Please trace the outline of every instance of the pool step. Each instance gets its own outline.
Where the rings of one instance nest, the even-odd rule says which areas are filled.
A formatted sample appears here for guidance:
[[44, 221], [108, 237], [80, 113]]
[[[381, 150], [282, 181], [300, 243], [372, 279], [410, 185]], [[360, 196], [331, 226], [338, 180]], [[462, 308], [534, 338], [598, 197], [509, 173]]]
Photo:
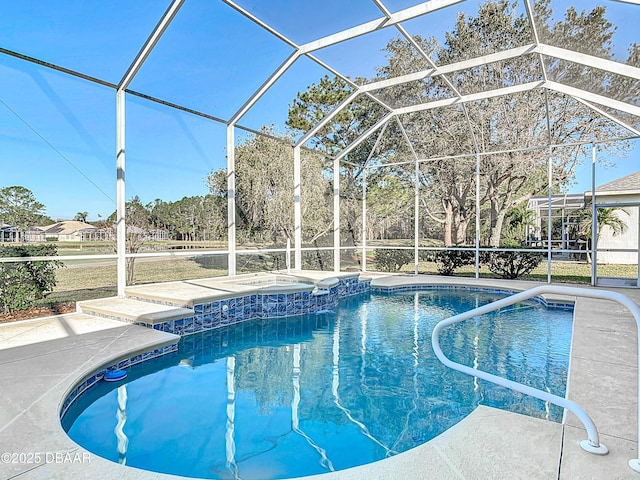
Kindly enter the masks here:
[[193, 317], [195, 312], [191, 309], [165, 305], [126, 298], [111, 297], [107, 298], [77, 302], [77, 310], [83, 313], [123, 321], [128, 323], [141, 324], [152, 327], [157, 324], [165, 322]]

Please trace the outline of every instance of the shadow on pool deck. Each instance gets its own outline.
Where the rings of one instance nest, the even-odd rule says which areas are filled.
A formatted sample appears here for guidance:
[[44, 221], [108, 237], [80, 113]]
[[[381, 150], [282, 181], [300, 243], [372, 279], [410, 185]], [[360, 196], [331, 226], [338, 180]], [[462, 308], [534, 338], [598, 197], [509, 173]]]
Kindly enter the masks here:
[[[607, 456], [595, 456], [582, 451], [577, 442], [586, 438], [585, 430], [572, 414], [568, 414], [564, 425], [481, 406], [457, 425], [427, 444], [383, 461], [321, 476], [303, 477], [310, 480], [409, 479], [640, 479], [627, 465], [628, 459], [637, 458], [637, 402], [638, 368], [636, 324], [624, 307], [607, 301], [577, 298], [568, 390], [569, 397], [585, 408], [599, 429], [602, 441], [611, 450]], [[14, 457], [0, 459], [0, 478], [147, 479], [180, 478], [122, 466], [90, 454], [70, 440], [60, 425], [59, 412], [67, 392], [89, 371], [134, 351], [146, 350], [177, 340], [172, 335], [107, 319], [87, 318], [72, 314], [0, 326], [0, 452], [15, 453]], [[403, 282], [468, 284], [525, 289], [540, 283], [436, 277], [393, 276], [375, 281], [390, 284]], [[615, 289], [636, 301], [640, 301], [640, 290]]]

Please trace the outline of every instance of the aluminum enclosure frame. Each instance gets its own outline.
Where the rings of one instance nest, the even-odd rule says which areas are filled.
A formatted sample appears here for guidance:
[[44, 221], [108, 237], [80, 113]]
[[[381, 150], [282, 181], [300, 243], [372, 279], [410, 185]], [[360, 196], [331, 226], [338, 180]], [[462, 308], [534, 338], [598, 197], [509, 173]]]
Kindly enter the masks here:
[[[210, 114], [152, 97], [128, 89], [130, 84], [168, 27], [178, 14], [186, 0], [173, 0], [130, 64], [117, 85], [67, 68], [0, 47], [0, 53], [114, 89], [117, 111], [116, 119], [117, 267], [117, 292], [122, 297], [126, 286], [126, 258], [143, 255], [126, 253], [125, 174], [126, 95], [134, 95], [227, 125], [228, 231], [228, 275], [236, 275], [235, 158], [235, 128], [248, 130], [240, 124], [242, 118], [298, 60], [305, 57], [336, 75], [353, 88], [352, 94], [334, 110], [298, 140], [293, 147], [294, 169], [294, 255], [296, 268], [302, 268], [302, 223], [300, 203], [300, 151], [314, 134], [331, 122], [333, 118], [361, 95], [366, 95], [382, 105], [387, 114], [334, 158], [334, 269], [340, 270], [339, 168], [341, 163], [348, 164], [347, 155], [371, 135], [386, 127], [389, 121], [394, 120], [405, 130], [399, 118], [402, 114], [458, 105], [464, 109], [471, 137], [473, 133], [466, 108], [467, 103], [536, 89], [557, 92], [575, 99], [630, 133], [622, 139], [640, 138], [640, 129], [602, 109], [600, 105], [640, 118], [640, 107], [624, 102], [549, 80], [546, 73], [543, 56], [549, 57], [595, 68], [640, 81], [640, 68], [542, 43], [539, 38], [530, 0], [522, 0], [532, 29], [533, 43], [519, 47], [439, 67], [422, 50], [417, 50], [430, 65], [428, 69], [399, 77], [358, 86], [347, 77], [315, 57], [314, 51], [388, 28], [394, 28], [409, 42], [414, 41], [401, 23], [465, 2], [462, 0], [430, 0], [394, 13], [387, 8], [383, 0], [372, 0], [383, 15], [376, 19], [301, 45], [297, 44], [276, 29], [252, 14], [232, 0], [220, 0], [240, 14], [289, 46], [293, 51], [229, 119], [221, 119]], [[542, 80], [463, 96], [446, 77], [458, 71], [535, 53], [540, 58]], [[450, 99], [434, 101], [408, 107], [393, 108], [373, 96], [372, 92], [422, 79], [428, 77], [441, 77], [455, 95]], [[479, 206], [476, 215], [476, 276], [478, 276], [479, 229]], [[414, 244], [416, 272], [418, 251], [417, 226], [416, 220]], [[476, 162], [484, 155], [473, 137]], [[416, 167], [416, 177], [419, 163], [431, 159], [418, 157], [411, 147]], [[417, 203], [418, 186], [416, 181], [416, 203], [414, 213], [417, 221], [420, 208]], [[639, 1], [623, 0], [631, 8], [638, 7]], [[366, 211], [366, 199], [363, 191], [363, 216]], [[1, 262], [30, 260], [0, 259]], [[405, 132], [403, 137], [412, 146]]]

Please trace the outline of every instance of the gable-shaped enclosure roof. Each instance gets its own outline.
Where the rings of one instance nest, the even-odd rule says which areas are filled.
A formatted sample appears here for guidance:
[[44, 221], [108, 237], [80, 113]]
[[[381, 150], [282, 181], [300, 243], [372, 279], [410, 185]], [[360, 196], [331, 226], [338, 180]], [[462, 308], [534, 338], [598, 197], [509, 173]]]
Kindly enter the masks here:
[[[640, 80], [637, 50], [630, 51], [635, 20], [640, 18], [637, 1], [582, 2], [577, 9], [562, 0], [499, 2], [503, 7], [484, 8], [482, 15], [509, 15], [512, 19], [479, 26], [485, 38], [468, 40], [477, 44], [463, 48], [451, 47], [449, 35], [459, 27], [460, 15], [470, 18], [478, 15], [478, 4], [461, 0], [435, 0], [420, 2], [413, 0], [360, 0], [347, 3], [322, 1], [277, 3], [247, 0], [173, 0], [162, 13], [162, 1], [141, 7], [118, 5], [95, 7], [76, 5], [74, 18], [59, 18], [55, 1], [33, 8], [29, 5], [9, 6], [3, 16], [6, 32], [0, 46], [2, 53], [41, 64], [98, 83], [231, 124], [243, 125], [243, 117], [279, 82], [287, 82], [287, 72], [296, 72], [296, 65], [311, 60], [317, 73], [339, 76], [352, 94], [333, 112], [299, 138], [298, 143], [305, 142], [359, 96], [368, 96], [384, 108], [377, 126], [412, 113], [449, 106], [456, 108], [482, 100], [534, 90], [572, 97], [621, 127], [620, 136], [638, 136], [639, 100], [635, 82]], [[39, 17], [46, 20], [50, 28], [60, 28], [55, 55], [38, 47], [37, 33], [24, 27]], [[412, 62], [397, 69], [382, 71], [383, 51], [390, 57], [389, 42], [396, 37], [406, 42]], [[607, 26], [587, 25], [574, 18], [581, 13], [587, 18], [602, 5], [616, 18], [629, 20], [611, 27], [614, 37], [602, 32]], [[419, 100], [398, 96], [396, 87], [421, 82], [426, 91]], [[219, 75], [228, 72], [228, 80], [242, 85], [223, 89]], [[199, 89], [191, 99], [183, 103], [180, 91]], [[109, 31], [103, 20], [110, 17], [122, 27]], [[557, 22], [563, 20], [566, 8], [573, 8], [573, 21]], [[199, 48], [201, 54], [186, 56], [187, 49]], [[77, 61], [96, 53], [96, 62]], [[534, 66], [523, 68], [522, 58]], [[229, 49], [233, 57], [220, 54]], [[522, 20], [514, 29], [515, 18]], [[481, 17], [479, 23], [493, 20]]]
[[[616, 17], [612, 26], [596, 1], [581, 2], [577, 9], [562, 0], [475, 3], [462, 0], [352, 0], [324, 0], [268, 2], [261, 0], [177, 0], [161, 2], [110, 2], [98, 5], [77, 3], [71, 11], [57, 8], [57, 2], [44, 2], [36, 8], [28, 2], [6, 4], [0, 24], [0, 54], [37, 64], [117, 91], [118, 212], [124, 218], [124, 173], [125, 96], [139, 97], [217, 122], [227, 127], [228, 189], [233, 192], [235, 128], [258, 134], [262, 125], [284, 123], [287, 106], [273, 102], [286, 96], [293, 102], [296, 94], [328, 75], [340, 91], [339, 101], [304, 127], [293, 127], [294, 147], [315, 147], [320, 136], [338, 137], [340, 113], [355, 108], [370, 111], [358, 132], [322, 153], [346, 164], [362, 166], [365, 162], [399, 164], [444, 158], [476, 158], [480, 155], [538, 151], [550, 156], [554, 148], [640, 137], [640, 46], [633, 44], [640, 7], [636, 0], [603, 2], [608, 15]], [[234, 194], [229, 195], [229, 255], [235, 250]], [[494, 134], [490, 127], [499, 121], [513, 123], [512, 135]], [[33, 22], [56, 31], [55, 37], [28, 27]], [[518, 115], [537, 119], [520, 129]], [[455, 130], [456, 141], [445, 140], [448, 129]], [[549, 106], [560, 105], [564, 116]], [[300, 231], [297, 204], [296, 233]], [[492, 117], [482, 125], [477, 119]], [[124, 226], [119, 237], [124, 246]], [[230, 274], [236, 269], [230, 259]]]

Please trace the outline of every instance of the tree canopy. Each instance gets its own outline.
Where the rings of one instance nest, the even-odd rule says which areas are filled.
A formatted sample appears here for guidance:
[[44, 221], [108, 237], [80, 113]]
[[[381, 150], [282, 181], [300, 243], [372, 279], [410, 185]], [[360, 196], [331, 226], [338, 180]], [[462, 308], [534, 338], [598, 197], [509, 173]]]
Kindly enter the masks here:
[[21, 232], [31, 226], [54, 223], [51, 219], [45, 216], [45, 206], [37, 200], [34, 194], [28, 189], [22, 186], [11, 186], [0, 189], [0, 223], [4, 223], [10, 225], [18, 227]]
[[[265, 128], [264, 132], [271, 136], [256, 135], [248, 137], [245, 141], [236, 147], [236, 206], [238, 218], [238, 227], [245, 240], [256, 241], [283, 245], [287, 238], [293, 240], [293, 195], [294, 191], [293, 178], [293, 151], [290, 137], [274, 137], [275, 132]], [[332, 217], [327, 197], [330, 185], [324, 173], [324, 162], [321, 156], [305, 150], [301, 155], [301, 206], [303, 219], [303, 237], [304, 241], [313, 243], [330, 229]], [[207, 179], [210, 192], [217, 196], [226, 196], [226, 176], [225, 169], [211, 171]]]
[[[367, 160], [371, 166], [407, 159], [408, 139], [418, 160], [463, 155], [468, 157], [420, 163], [420, 178], [425, 216], [422, 220], [442, 224], [442, 239], [447, 246], [470, 243], [468, 228], [475, 215], [475, 154], [480, 154], [480, 204], [486, 235], [482, 243], [499, 246], [505, 215], [509, 210], [548, 189], [547, 167], [552, 162], [552, 189], [567, 189], [584, 148], [577, 144], [620, 136], [622, 127], [580, 102], [566, 95], [535, 89], [518, 93], [401, 115], [380, 138], [378, 148], [372, 153], [373, 137], [345, 157], [352, 166], [344, 166], [344, 198], [357, 197], [359, 170]], [[477, 15], [459, 14], [453, 29], [446, 33], [443, 45], [433, 37], [395, 38], [385, 48], [387, 63], [379, 67], [377, 76], [367, 82], [389, 79], [429, 68], [428, 56], [440, 66], [520, 46], [532, 41], [531, 25], [526, 16], [516, 11], [516, 3], [497, 1], [480, 4]], [[388, 105], [400, 107], [543, 80], [542, 63], [546, 61], [550, 78], [593, 91], [602, 94], [621, 94], [620, 88], [608, 74], [591, 67], [529, 54], [459, 71], [447, 76], [430, 77], [374, 92], [375, 96]], [[535, 5], [536, 17], [542, 21], [539, 34], [544, 39], [562, 38], [568, 48], [604, 58], [612, 58], [611, 40], [615, 27], [605, 18], [606, 8], [599, 6], [589, 12], [570, 7], [561, 20], [553, 21], [549, 0], [539, 0]], [[311, 139], [311, 144], [333, 156], [382, 116], [382, 107], [367, 96], [361, 96]], [[325, 78], [298, 95], [289, 113], [288, 125], [298, 133], [304, 133], [327, 112], [339, 105], [350, 94], [350, 87], [340, 80]], [[406, 162], [395, 174], [407, 189], [412, 188], [411, 176], [399, 170], [414, 171], [413, 162]], [[628, 64], [638, 63], [638, 45], [630, 46]], [[622, 141], [605, 147], [616, 153], [627, 147]], [[405, 209], [399, 209], [396, 221], [401, 221]], [[561, 146], [550, 150], [544, 147], [549, 144]]]

